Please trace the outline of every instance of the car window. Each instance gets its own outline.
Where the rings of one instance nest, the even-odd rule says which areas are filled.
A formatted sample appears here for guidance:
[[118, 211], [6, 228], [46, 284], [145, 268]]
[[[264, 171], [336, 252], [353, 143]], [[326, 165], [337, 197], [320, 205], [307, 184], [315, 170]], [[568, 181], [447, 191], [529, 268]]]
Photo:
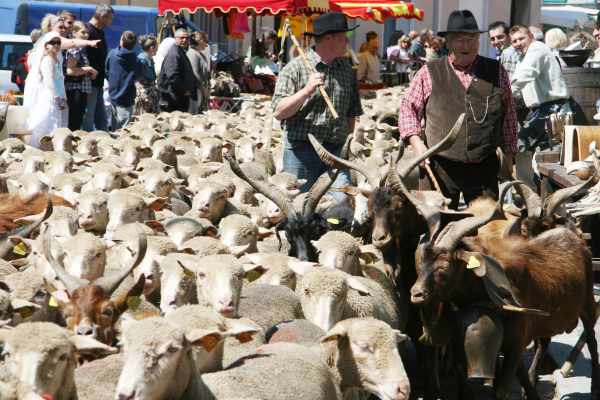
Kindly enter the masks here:
[[32, 48], [32, 43], [16, 43], [4, 42], [0, 44], [0, 69], [5, 70], [12, 70], [17, 61], [30, 49]]

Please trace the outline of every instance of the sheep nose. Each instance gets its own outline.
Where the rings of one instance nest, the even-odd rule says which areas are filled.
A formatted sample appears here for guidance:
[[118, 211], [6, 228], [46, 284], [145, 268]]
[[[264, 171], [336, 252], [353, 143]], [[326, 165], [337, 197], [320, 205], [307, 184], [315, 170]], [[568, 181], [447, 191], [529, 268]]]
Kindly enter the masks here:
[[93, 328], [89, 326], [78, 326], [77, 329], [77, 334], [80, 335], [85, 336], [89, 336], [93, 335]]
[[425, 300], [425, 291], [419, 286], [414, 285], [411, 289], [411, 302], [416, 305], [416, 304], [420, 304], [424, 302]]
[[407, 400], [409, 399], [410, 391], [410, 383], [407, 381], [399, 384], [396, 391], [394, 398], [394, 400]]
[[124, 394], [120, 393], [118, 396], [118, 400], [131, 400], [135, 398], [135, 391], [130, 394]]

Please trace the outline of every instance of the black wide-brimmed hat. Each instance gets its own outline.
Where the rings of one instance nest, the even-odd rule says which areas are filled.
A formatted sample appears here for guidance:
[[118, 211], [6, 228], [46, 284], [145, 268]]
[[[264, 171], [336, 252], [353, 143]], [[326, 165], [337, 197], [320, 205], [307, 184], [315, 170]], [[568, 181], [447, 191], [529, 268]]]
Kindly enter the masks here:
[[438, 33], [439, 36], [445, 36], [449, 33], [482, 33], [486, 32], [479, 29], [477, 22], [474, 16], [471, 11], [467, 10], [456, 10], [450, 14], [448, 19], [447, 30], [443, 32]]
[[329, 12], [321, 15], [314, 19], [313, 24], [313, 32], [306, 32], [305, 35], [315, 36], [319, 36], [327, 34], [335, 33], [352, 31], [360, 26], [358, 25], [349, 29], [346, 18], [343, 13], [337, 12]]

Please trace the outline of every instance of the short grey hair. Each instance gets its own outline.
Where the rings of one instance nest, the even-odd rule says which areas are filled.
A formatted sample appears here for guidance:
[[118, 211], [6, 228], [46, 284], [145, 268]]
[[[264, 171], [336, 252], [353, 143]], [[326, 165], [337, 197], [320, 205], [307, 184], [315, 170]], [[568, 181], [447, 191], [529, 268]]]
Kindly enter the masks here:
[[176, 37], [181, 36], [179, 35], [186, 33], [184, 34], [189, 34], [187, 29], [183, 28], [180, 28], [176, 30], [174, 36]]
[[95, 11], [94, 13], [94, 17], [99, 19], [105, 17], [109, 15], [114, 15], [114, 9], [109, 5], [102, 4], [97, 6]]

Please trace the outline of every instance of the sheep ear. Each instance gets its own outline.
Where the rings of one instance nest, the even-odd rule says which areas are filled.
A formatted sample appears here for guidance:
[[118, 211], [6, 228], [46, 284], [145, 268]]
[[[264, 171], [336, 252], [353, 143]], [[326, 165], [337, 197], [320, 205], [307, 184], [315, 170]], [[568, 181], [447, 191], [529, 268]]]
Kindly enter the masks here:
[[297, 260], [292, 258], [288, 262], [288, 266], [292, 271], [298, 275], [302, 276], [305, 275], [313, 269], [317, 264], [318, 263]]
[[360, 247], [359, 255], [358, 253], [359, 258], [363, 260], [367, 264], [372, 264], [379, 260], [379, 255], [369, 246], [371, 245], [364, 245]]
[[312, 240], [310, 241], [311, 243], [315, 248], [318, 252], [321, 252], [321, 250], [319, 246], [319, 241], [317, 240]]
[[[145, 276], [142, 272], [138, 278], [137, 282], [131, 287], [127, 293], [120, 297], [114, 302], [117, 313], [117, 317], [126, 311], [127, 308], [138, 308], [140, 301], [139, 299], [143, 292], [145, 284]], [[135, 309], [131, 310], [135, 312]]]
[[235, 256], [238, 257], [244, 254], [249, 249], [250, 245], [251, 244], [244, 244], [246, 245], [232, 246], [228, 246], [230, 253]]
[[359, 294], [364, 295], [371, 295], [370, 289], [363, 283], [360, 280], [353, 276], [348, 276], [346, 279], [347, 284], [348, 282], [349, 287], [359, 292]]
[[160, 211], [165, 207], [168, 202], [168, 198], [148, 198], [150, 199], [145, 199], [147, 206], [151, 209], [155, 211]]
[[332, 328], [329, 331], [325, 336], [320, 339], [320, 342], [323, 356], [327, 364], [330, 368], [334, 368], [338, 362], [340, 350], [339, 349], [342, 339], [346, 338], [348, 333], [347, 324], [343, 321], [338, 323]]
[[90, 337], [79, 335], [72, 335], [69, 339], [76, 349], [77, 353], [81, 355], [94, 356], [99, 356], [99, 357], [117, 353], [118, 349], [111, 346], [106, 345]]
[[155, 231], [159, 232], [163, 232], [165, 231], [164, 227], [162, 223], [156, 220], [149, 220], [144, 223]]
[[248, 321], [233, 319], [227, 319], [226, 322], [227, 327], [228, 327], [226, 335], [229, 336], [234, 336], [241, 343], [246, 343], [252, 340], [254, 335], [258, 333], [261, 329], [256, 325]]
[[201, 346], [208, 352], [212, 351], [225, 337], [221, 332], [217, 331], [211, 331], [200, 329], [195, 329], [190, 332], [185, 334], [186, 340], [193, 346]]

